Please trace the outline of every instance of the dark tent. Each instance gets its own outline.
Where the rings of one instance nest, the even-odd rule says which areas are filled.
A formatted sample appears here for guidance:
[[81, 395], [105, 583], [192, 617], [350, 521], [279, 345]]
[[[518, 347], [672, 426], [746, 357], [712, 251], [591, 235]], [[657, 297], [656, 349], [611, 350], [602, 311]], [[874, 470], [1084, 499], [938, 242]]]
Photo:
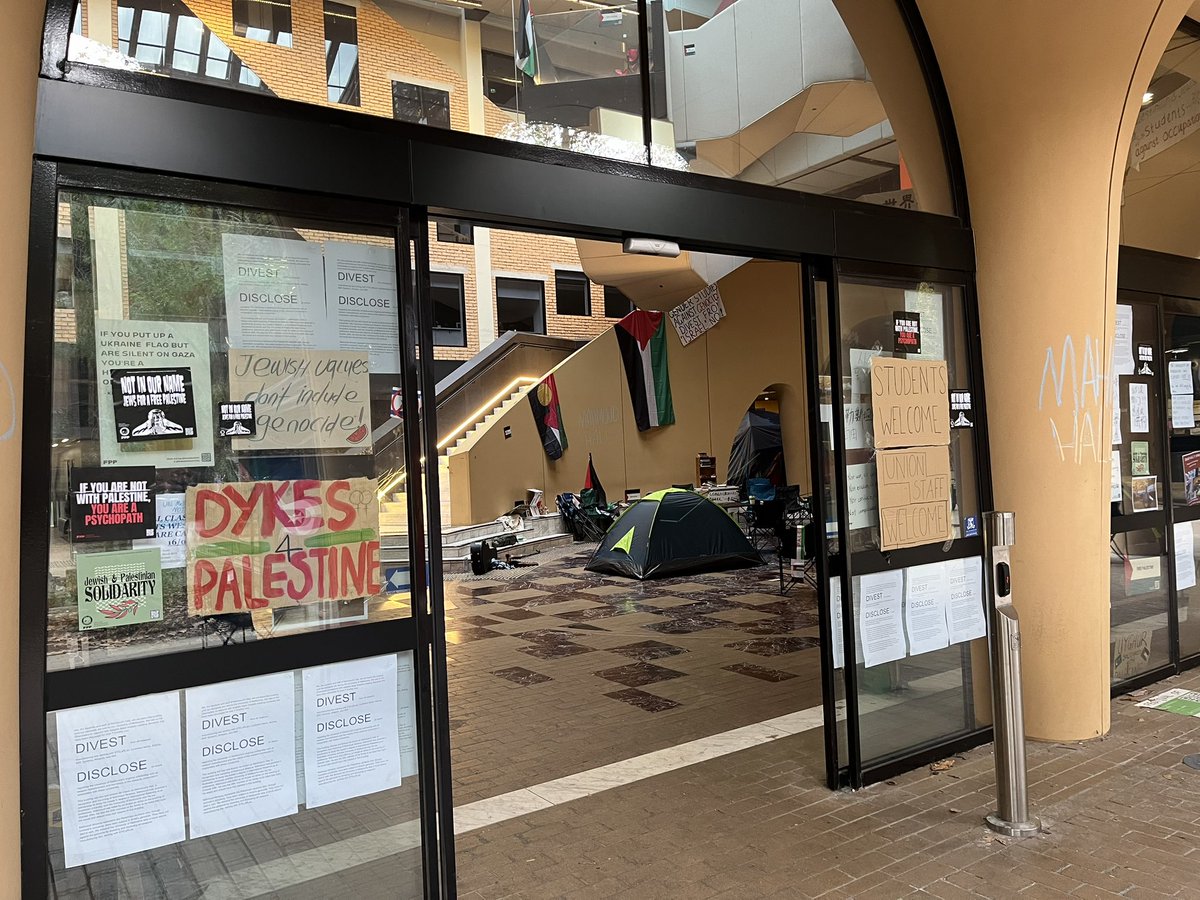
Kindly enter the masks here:
[[640, 579], [747, 566], [760, 565], [763, 561], [734, 520], [721, 508], [697, 493], [679, 489], [668, 489], [651, 493], [630, 507], [610, 528], [586, 567], [590, 571], [617, 574]]
[[776, 484], [786, 484], [786, 479], [783, 473], [783, 444], [778, 413], [750, 410], [744, 417], [735, 434], [730, 452], [727, 482], [731, 484], [744, 485], [749, 478], [766, 477]]

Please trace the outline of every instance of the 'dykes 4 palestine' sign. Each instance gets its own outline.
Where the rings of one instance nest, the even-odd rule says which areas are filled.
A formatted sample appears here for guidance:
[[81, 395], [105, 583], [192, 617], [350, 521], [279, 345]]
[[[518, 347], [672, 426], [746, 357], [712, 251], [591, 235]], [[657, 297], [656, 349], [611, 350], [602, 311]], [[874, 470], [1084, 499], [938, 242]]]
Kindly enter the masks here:
[[381, 594], [380, 540], [375, 479], [355, 478], [330, 481], [307, 480], [206, 484], [188, 488], [186, 495], [188, 615], [199, 616], [292, 606], [319, 601], [340, 601]]
[[113, 369], [111, 375], [117, 444], [144, 441], [164, 441], [195, 438], [196, 434], [196, 414], [190, 368], [157, 368], [153, 369]]

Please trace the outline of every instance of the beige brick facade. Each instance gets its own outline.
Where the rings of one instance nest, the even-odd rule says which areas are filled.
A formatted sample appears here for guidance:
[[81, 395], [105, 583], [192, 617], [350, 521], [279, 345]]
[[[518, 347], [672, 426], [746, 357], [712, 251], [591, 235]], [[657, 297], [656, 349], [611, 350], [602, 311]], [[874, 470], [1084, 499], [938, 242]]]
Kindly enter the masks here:
[[[482, 95], [482, 83], [469, 84], [455, 68], [421, 42], [421, 34], [406, 29], [370, 0], [340, 0], [357, 8], [361, 107], [347, 107], [327, 101], [323, 0], [291, 0], [293, 45], [285, 47], [239, 37], [233, 34], [232, 0], [185, 0], [190, 9], [280, 97], [325, 106], [339, 107], [390, 118], [393, 114], [391, 84], [394, 79], [449, 91], [451, 128], [469, 131], [468, 92]], [[587, 341], [614, 323], [603, 317], [603, 287], [591, 285], [591, 316], [559, 316], [556, 311], [555, 272], [558, 268], [582, 271], [573, 239], [520, 232], [491, 230], [490, 295], [494, 297], [494, 277], [524, 277], [544, 281], [546, 333], [553, 336]], [[467, 347], [439, 347], [435, 353], [438, 359], [467, 360], [481, 349], [477, 257], [474, 245], [438, 241], [432, 223], [429, 236], [431, 270], [463, 274]], [[483, 132], [494, 136], [514, 117], [482, 97]], [[113, 0], [113, 35], [117, 35], [116, 10], [119, 0]]]

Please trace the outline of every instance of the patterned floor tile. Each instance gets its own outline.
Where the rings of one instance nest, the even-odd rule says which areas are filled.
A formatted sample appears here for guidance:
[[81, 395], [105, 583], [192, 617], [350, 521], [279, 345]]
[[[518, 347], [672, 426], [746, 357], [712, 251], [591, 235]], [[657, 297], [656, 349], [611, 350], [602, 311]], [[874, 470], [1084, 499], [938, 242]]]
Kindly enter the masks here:
[[497, 617], [514, 621], [520, 621], [535, 618], [541, 618], [543, 614], [526, 609], [520, 609], [516, 609], [497, 612], [493, 614]]
[[478, 627], [499, 624], [497, 619], [490, 618], [480, 615], [470, 615], [472, 616], [455, 617], [448, 625], [453, 628], [460, 628], [464, 625], [468, 625]]
[[496, 670], [490, 673], [519, 685], [530, 685], [543, 683], [554, 680], [549, 676], [519, 667], [511, 667], [504, 669]]
[[762, 637], [725, 644], [725, 647], [757, 655], [770, 657], [781, 655], [819, 646], [818, 642], [812, 639], [790, 636], [780, 636], [778, 637]]
[[686, 649], [662, 642], [650, 640], [607, 649], [607, 652], [615, 653], [642, 661], [649, 661], [669, 657], [688, 652]]
[[[555, 617], [577, 622], [583, 622], [614, 617], [625, 614], [625, 610], [619, 607], [604, 605], [579, 610], [555, 613]], [[635, 611], [630, 608], [629, 612]]]
[[701, 616], [681, 616], [677, 617], [667, 617], [665, 621], [647, 624], [643, 627], [663, 634], [683, 635], [727, 625], [721, 621]]
[[655, 665], [648, 662], [640, 661], [627, 665], [595, 672], [595, 676], [630, 687], [638, 687], [685, 676], [684, 673]]
[[565, 658], [586, 653], [594, 652], [594, 648], [587, 647], [573, 642], [564, 641], [560, 642], [534, 644], [517, 648], [519, 652], [525, 653], [536, 658], [547, 660]]
[[446, 631], [446, 641], [451, 644], [462, 644], [492, 638], [501, 637], [503, 633], [482, 627], [471, 627], [467, 628], [453, 628]]
[[751, 664], [736, 664], [722, 667], [725, 670], [752, 677], [769, 682], [776, 683], [798, 677], [793, 673], [785, 672], [762, 667]]
[[680, 703], [632, 688], [623, 690], [603, 694], [607, 697], [623, 701], [647, 712], [657, 712], [669, 710], [679, 707]]

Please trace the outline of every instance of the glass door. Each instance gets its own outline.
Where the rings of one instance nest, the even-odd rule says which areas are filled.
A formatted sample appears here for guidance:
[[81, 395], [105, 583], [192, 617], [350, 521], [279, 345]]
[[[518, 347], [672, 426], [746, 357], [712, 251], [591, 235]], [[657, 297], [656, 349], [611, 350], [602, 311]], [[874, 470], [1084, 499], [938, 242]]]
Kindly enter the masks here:
[[[1116, 686], [1170, 667], [1174, 657], [1175, 615], [1171, 605], [1168, 520], [1165, 510], [1168, 494], [1174, 496], [1173, 477], [1167, 465], [1167, 431], [1164, 425], [1164, 378], [1158, 298], [1123, 291], [1118, 294], [1112, 382], [1113, 390], [1110, 575], [1111, 632], [1110, 641], [1111, 679]], [[1171, 455], [1172, 463], [1178, 459], [1182, 498], [1183, 448]], [[1190, 409], [1190, 396], [1179, 392], [1180, 401]]]
[[52, 188], [42, 187], [44, 232], [53, 230], [54, 297], [30, 295], [30, 375], [46, 385], [45, 408], [29, 413], [26, 450], [40, 442], [21, 508], [31, 536], [24, 565], [41, 569], [41, 578], [23, 575], [23, 743], [45, 752], [23, 758], [27, 896], [246, 896], [268, 893], [299, 897], [377, 893], [383, 883], [394, 897], [453, 896], [449, 809], [438, 811], [447, 749], [434, 741], [435, 723], [445, 713], [444, 686], [432, 686], [445, 650], [434, 644], [423, 524], [428, 510], [421, 461], [427, 428], [418, 418], [431, 323], [414, 308], [410, 226], [396, 209], [50, 166]]
[[811, 295], [816, 308], [812, 321], [821, 335], [809, 343], [815, 360], [821, 439], [814, 442], [827, 511], [823, 583], [829, 603], [822, 604], [830, 639], [825, 672], [832, 676], [839, 781], [856, 787], [959, 744], [982, 740], [989, 720], [985, 604], [982, 589], [980, 514], [989, 492], [977, 449], [984, 441], [977, 338], [961, 275], [841, 265], [835, 277], [815, 277]]

